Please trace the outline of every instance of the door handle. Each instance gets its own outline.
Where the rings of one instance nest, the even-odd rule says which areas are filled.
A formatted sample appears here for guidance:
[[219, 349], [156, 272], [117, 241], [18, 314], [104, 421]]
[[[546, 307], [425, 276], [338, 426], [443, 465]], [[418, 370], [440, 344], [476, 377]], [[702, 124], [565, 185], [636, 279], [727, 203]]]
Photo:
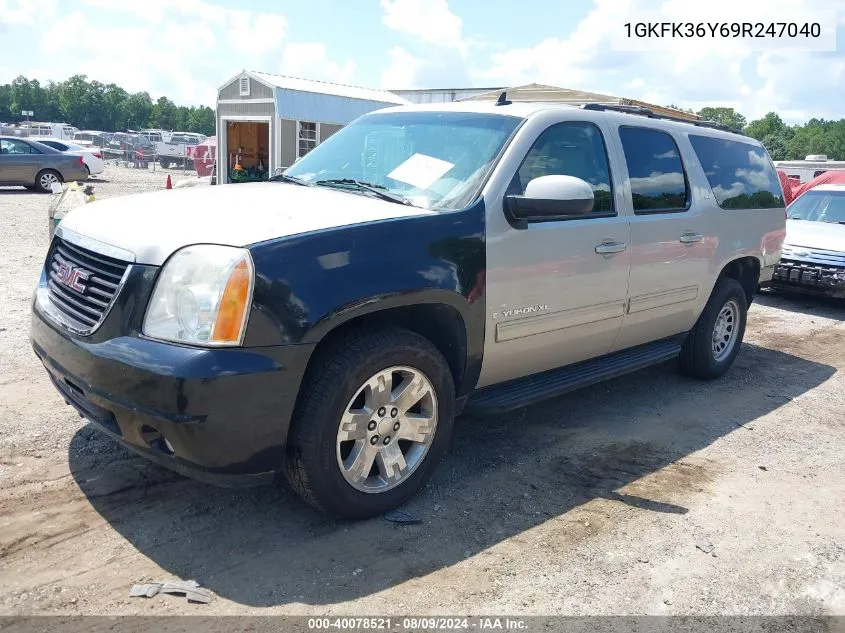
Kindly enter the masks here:
[[703, 238], [702, 234], [696, 233], [686, 233], [681, 235], [679, 239], [680, 242], [686, 244], [691, 244], [701, 242]]
[[618, 253], [626, 250], [628, 244], [619, 242], [614, 242], [604, 242], [600, 244], [595, 247], [595, 252], [598, 254], [609, 254]]

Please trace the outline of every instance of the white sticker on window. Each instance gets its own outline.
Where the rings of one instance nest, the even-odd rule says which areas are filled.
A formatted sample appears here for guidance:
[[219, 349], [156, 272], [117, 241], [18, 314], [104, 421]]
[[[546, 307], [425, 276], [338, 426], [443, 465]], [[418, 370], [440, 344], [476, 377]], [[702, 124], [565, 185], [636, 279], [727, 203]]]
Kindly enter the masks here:
[[455, 164], [426, 155], [417, 153], [412, 156], [389, 173], [387, 177], [406, 183], [421, 189], [427, 189], [452, 168]]

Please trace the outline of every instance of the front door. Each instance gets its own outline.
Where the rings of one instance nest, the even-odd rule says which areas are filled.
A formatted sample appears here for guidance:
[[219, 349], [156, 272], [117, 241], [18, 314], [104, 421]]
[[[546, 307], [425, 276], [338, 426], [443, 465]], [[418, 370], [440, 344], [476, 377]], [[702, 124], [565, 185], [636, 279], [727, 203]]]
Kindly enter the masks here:
[[17, 183], [28, 184], [34, 182], [35, 174], [40, 164], [40, 152], [22, 140], [12, 139], [2, 139], [0, 143], [0, 182], [7, 183]]
[[499, 204], [489, 212], [497, 215], [488, 222], [487, 243], [487, 314], [484, 355], [479, 387], [543, 371], [608, 353], [615, 340], [624, 314], [630, 265], [628, 217], [619, 213], [602, 129], [594, 123], [585, 120], [555, 123], [540, 133], [513, 177], [507, 193], [522, 194], [529, 180], [546, 175], [569, 175], [581, 178], [593, 186], [595, 202], [592, 214], [583, 218], [530, 223], [522, 229], [501, 221], [505, 211]]

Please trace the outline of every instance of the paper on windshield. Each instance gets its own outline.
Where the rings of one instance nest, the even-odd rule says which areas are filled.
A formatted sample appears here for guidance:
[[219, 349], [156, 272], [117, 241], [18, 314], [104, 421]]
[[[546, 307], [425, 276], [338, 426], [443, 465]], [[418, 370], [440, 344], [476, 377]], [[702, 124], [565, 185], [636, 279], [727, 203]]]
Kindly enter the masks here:
[[452, 168], [455, 164], [427, 155], [416, 153], [402, 163], [386, 176], [421, 189], [427, 189]]

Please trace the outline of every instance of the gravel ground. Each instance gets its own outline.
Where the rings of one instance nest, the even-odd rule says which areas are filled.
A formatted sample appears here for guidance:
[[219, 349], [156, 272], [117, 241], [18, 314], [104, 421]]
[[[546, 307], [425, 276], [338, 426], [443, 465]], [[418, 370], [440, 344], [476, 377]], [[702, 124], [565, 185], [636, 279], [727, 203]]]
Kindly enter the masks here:
[[[97, 433], [63, 403], [27, 345], [29, 301], [47, 245], [46, 196], [0, 188], [0, 277], [5, 300], [0, 323], [0, 598], [1, 614], [574, 614], [845, 614], [845, 424], [842, 417], [845, 388], [845, 305], [764, 293], [752, 308], [744, 346], [732, 370], [720, 380], [706, 384], [679, 377], [671, 362], [496, 419], [458, 421], [452, 448], [428, 488], [404, 509], [424, 520], [421, 525], [399, 527], [379, 519], [355, 523], [333, 522], [309, 509], [284, 487], [232, 491], [214, 488], [174, 475], [131, 455]], [[218, 595], [210, 605], [193, 605], [178, 597], [128, 598], [132, 583], [171, 578], [195, 579]], [[100, 198], [165, 186], [161, 174], [109, 168], [95, 188]]]

